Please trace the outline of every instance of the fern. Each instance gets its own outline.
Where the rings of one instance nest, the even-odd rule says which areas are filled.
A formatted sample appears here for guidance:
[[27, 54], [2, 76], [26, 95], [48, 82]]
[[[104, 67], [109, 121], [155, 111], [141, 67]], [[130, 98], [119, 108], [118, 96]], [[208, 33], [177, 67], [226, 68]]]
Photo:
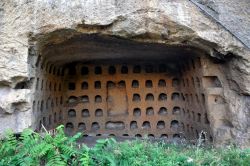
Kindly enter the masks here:
[[65, 166], [68, 164], [63, 160], [62, 160], [61, 156], [59, 154], [55, 154], [49, 157], [47, 162], [46, 165], [47, 166]]
[[80, 152], [79, 160], [81, 165], [86, 166], [90, 166], [90, 165], [92, 162], [89, 152], [91, 150], [86, 146], [85, 145], [81, 154]]
[[5, 133], [5, 137], [4, 140], [1, 141], [0, 153], [1, 165], [13, 165], [11, 164], [15, 161], [15, 157], [12, 157], [15, 155], [17, 146], [18, 144], [16, 139], [12, 131], [11, 130], [7, 130]]
[[103, 139], [97, 140], [95, 145], [91, 150], [91, 154], [92, 154], [95, 165], [106, 165], [115, 166], [116, 164], [114, 157], [115, 156], [111, 153], [107, 153], [109, 148], [110, 148], [116, 143], [115, 139], [111, 138], [112, 139]]
[[68, 165], [73, 166], [93, 166], [97, 165], [104, 166], [114, 166], [118, 165], [125, 166], [156, 165], [154, 166], [175, 165], [244, 165], [249, 165], [250, 161], [250, 149], [242, 150], [234, 147], [223, 149], [215, 149], [211, 148], [205, 149], [200, 147], [173, 145], [161, 143], [154, 143], [147, 141], [128, 141], [121, 143], [117, 143], [114, 138], [108, 139], [102, 139], [97, 141], [94, 147], [90, 148], [83, 144], [81, 146], [77, 141], [82, 135], [79, 133], [71, 137], [65, 135], [63, 126], [59, 126], [56, 130], [56, 134], [52, 135], [48, 132], [41, 134], [36, 133], [29, 129], [23, 131], [19, 139], [16, 139], [12, 131], [7, 131], [3, 140], [0, 140], [0, 166], [35, 166], [39, 165], [46, 166], [64, 166]]

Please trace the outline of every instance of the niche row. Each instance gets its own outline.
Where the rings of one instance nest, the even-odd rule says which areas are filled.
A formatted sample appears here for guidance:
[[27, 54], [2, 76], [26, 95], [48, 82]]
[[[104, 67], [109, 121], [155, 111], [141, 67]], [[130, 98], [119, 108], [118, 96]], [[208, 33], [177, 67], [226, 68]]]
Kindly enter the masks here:
[[[157, 137], [153, 134], [132, 134], [130, 135], [126, 133], [122, 134], [123, 135], [117, 134], [103, 134], [99, 133], [94, 135], [97, 137], [102, 137], [100, 136], [108, 137], [106, 136], [111, 137], [115, 137], [119, 136], [126, 137], [144, 138], [153, 139], [157, 138]], [[173, 134], [171, 138], [168, 134], [160, 134], [160, 136], [158, 138], [163, 139], [168, 139], [172, 138], [174, 139], [178, 139], [180, 138], [180, 134], [176, 133], [177, 134]], [[90, 135], [86, 134], [83, 134], [83, 137], [86, 138], [90, 136]], [[70, 133], [72, 132], [70, 128], [69, 131], [67, 128], [66, 131], [68, 131]], [[91, 134], [91, 136], [92, 138], [93, 134]]]
[[[163, 73], [167, 72], [167, 65], [163, 64], [157, 65], [159, 66], [156, 66], [149, 64], [147, 65], [142, 65], [144, 66], [138, 65], [134, 65], [132, 68], [131, 74], [132, 73], [143, 73], [141, 72], [150, 73]], [[112, 65], [108, 67], [107, 72], [108, 74], [113, 75], [117, 73], [122, 74], [129, 74], [129, 68], [127, 65], [123, 65], [118, 67], [116, 67], [113, 65]], [[81, 75], [85, 75], [94, 74], [99, 75], [103, 74], [103, 68], [100, 66], [96, 66], [94, 69], [93, 73], [90, 73], [89, 67], [85, 66], [82, 66], [80, 70]], [[68, 66], [67, 70], [68, 70], [67, 74], [70, 75], [76, 75], [77, 73], [76, 69], [74, 65], [70, 66]]]
[[[222, 83], [221, 82], [217, 76], [204, 76], [203, 79], [205, 88], [220, 88], [222, 87]], [[185, 87], [191, 87], [190, 82], [191, 82], [193, 87], [196, 88], [202, 87], [201, 86], [201, 80], [197, 77], [193, 77], [193, 76], [190, 78], [183, 78], [182, 81], [182, 86]]]
[[[112, 81], [107, 81], [106, 86], [106, 88], [113, 88], [117, 87], [121, 88], [122, 87], [126, 87], [126, 85], [125, 81], [121, 80], [123, 81], [119, 81], [116, 85], [116, 83]], [[86, 90], [89, 89], [89, 83], [86, 81], [85, 81], [81, 83], [80, 87], [82, 90]], [[133, 80], [131, 84], [131, 88], [139, 88], [140, 86], [139, 81], [137, 80]], [[144, 86], [147, 88], [153, 88], [153, 84], [152, 80], [146, 80]], [[68, 90], [76, 90], [76, 83], [72, 82], [69, 82], [68, 85]], [[164, 79], [160, 79], [158, 82], [158, 87], [166, 87], [166, 81]], [[102, 87], [101, 81], [95, 81], [94, 84], [94, 88], [97, 89], [101, 89]], [[179, 80], [175, 78], [174, 80], [173, 78], [172, 85], [173, 87], [177, 87], [179, 84]]]
[[60, 97], [55, 97], [54, 100], [52, 98], [48, 98], [45, 103], [44, 100], [41, 100], [41, 103], [38, 99], [37, 103], [34, 99], [32, 107], [32, 108], [34, 112], [36, 107], [38, 112], [40, 109], [40, 111], [43, 112], [46, 110], [48, 111], [51, 107], [52, 110], [55, 106], [58, 107], [60, 103], [61, 106], [63, 103], [63, 98], [62, 96]]
[[181, 66], [181, 70], [182, 72], [189, 71], [201, 68], [201, 60], [200, 58], [196, 58], [195, 60], [193, 59], [189, 60], [185, 60], [185, 63], [182, 63]]
[[[105, 130], [109, 130], [113, 131], [122, 130], [126, 129], [125, 124], [124, 122], [120, 121], [113, 122], [109, 121], [105, 123], [105, 126], [103, 126]], [[153, 129], [152, 128], [152, 126], [150, 122], [148, 121], [144, 121], [140, 127], [139, 126], [137, 122], [138, 121], [131, 121], [129, 125], [129, 129], [132, 130], [140, 129], [145, 130]], [[170, 129], [174, 130], [172, 131], [177, 131], [179, 128], [179, 121], [175, 120], [172, 120], [170, 123]], [[91, 125], [90, 130], [92, 131], [96, 131], [101, 129], [101, 125], [97, 122], [92, 122]], [[161, 120], [156, 123], [156, 129], [166, 129], [167, 127], [165, 122]], [[66, 126], [66, 128], [69, 132], [73, 132], [75, 129], [75, 127], [73, 123], [71, 122], [67, 122], [65, 126]], [[86, 124], [82, 122], [79, 122], [77, 130], [79, 131], [83, 131], [88, 130]]]
[[55, 66], [54, 64], [51, 64], [48, 62], [43, 61], [42, 63], [40, 58], [39, 58], [36, 64], [37, 69], [38, 68], [40, 64], [40, 68], [42, 71], [46, 71], [45, 72], [55, 76], [62, 76], [64, 72], [64, 69], [60, 67]]
[[205, 104], [205, 95], [203, 93], [199, 95], [197, 93], [193, 95], [194, 94], [185, 94], [185, 96], [182, 92], [181, 94], [181, 99], [187, 103], [193, 104], [194, 102], [194, 100], [197, 104], [201, 102], [203, 103], [201, 104]]
[[42, 90], [40, 91], [44, 90], [55, 91], [53, 92], [60, 91], [58, 92], [62, 91], [62, 84], [60, 83], [55, 82], [55, 83], [52, 82], [48, 80], [46, 82], [43, 80], [40, 81], [39, 77], [38, 79], [37, 77], [36, 82], [35, 89], [38, 90]]
[[204, 113], [203, 117], [201, 113], [196, 113], [193, 111], [189, 111], [188, 108], [185, 112], [185, 109], [182, 109], [182, 114], [180, 110], [180, 113], [184, 119], [185, 118], [187, 120], [192, 120], [192, 122], [197, 122], [201, 123], [202, 122], [207, 125], [210, 123], [208, 119], [207, 113]]
[[[158, 110], [157, 114], [163, 116], [168, 115], [168, 113], [167, 108], [163, 107], [162, 107]], [[77, 116], [77, 113], [75, 109], [69, 109], [68, 112], [68, 116], [69, 118], [73, 118]], [[154, 108], [152, 107], [147, 107], [145, 113], [148, 116], [154, 115], [155, 113]], [[140, 108], [134, 108], [133, 111], [133, 116], [138, 117], [140, 117], [142, 114], [142, 112]], [[95, 117], [100, 117], [104, 116], [104, 111], [101, 109], [99, 108], [94, 111], [95, 113]], [[90, 117], [90, 111], [87, 109], [83, 109], [81, 112], [81, 117]], [[172, 109], [172, 113], [173, 115], [177, 115], [180, 114], [181, 110], [181, 108], [177, 106]]]
[[[134, 65], [131, 72], [134, 73], [140, 73], [144, 71], [146, 72], [144, 73], [152, 73], [156, 72], [159, 73], [163, 73], [167, 72], [168, 66], [165, 64], [160, 64], [157, 66], [149, 64], [145, 64], [147, 65]], [[40, 69], [45, 71], [47, 73], [51, 74], [55, 76], [64, 76], [65, 72], [65, 68], [61, 68], [57, 67], [52, 64], [47, 63], [46, 66], [43, 62]], [[113, 65], [112, 65], [108, 67], [107, 72], [108, 73], [112, 75], [118, 73], [124, 74], [128, 74], [129, 72], [129, 67], [126, 65], [122, 65], [118, 67], [116, 67]], [[76, 75], [77, 72], [74, 64], [70, 65], [69, 64], [66, 68], [68, 76], [69, 75]], [[90, 72], [89, 67], [85, 66], [82, 66], [80, 70], [81, 75], [86, 75], [90, 74]], [[94, 74], [98, 75], [103, 74], [103, 68], [100, 66], [95, 66], [93, 74]], [[37, 67], [39, 66], [37, 65], [36, 65]]]
[[[41, 82], [39, 78], [37, 78], [36, 81], [35, 89], [38, 90], [47, 90], [56, 92], [57, 91], [62, 91], [62, 84], [60, 83], [52, 83], [51, 81], [47, 81], [41, 80]], [[125, 87], [126, 87], [126, 85], [125, 81], [119, 81], [117, 85], [112, 81], [108, 81], [106, 85], [106, 88]], [[80, 87], [82, 90], [86, 90], [89, 89], [89, 85], [87, 81], [85, 81], [81, 83]], [[69, 82], [67, 86], [68, 88], [68, 90], [76, 90], [76, 83], [72, 82]], [[140, 86], [139, 81], [137, 80], [133, 80], [131, 84], [131, 87], [134, 88], [139, 88]], [[152, 80], [146, 80], [144, 86], [147, 88], [153, 88], [153, 84]], [[165, 80], [164, 79], [160, 79], [158, 82], [158, 87], [166, 87], [167, 85]], [[180, 79], [174, 78], [172, 81], [172, 87], [177, 87], [180, 85], [179, 80]], [[101, 89], [102, 87], [101, 81], [95, 81], [94, 84], [94, 88], [97, 89]]]
[[190, 85], [191, 87], [190, 82], [192, 82], [192, 86], [195, 87], [201, 87], [201, 82], [199, 78], [197, 77], [194, 78], [194, 77], [189, 78], [191, 79], [187, 78], [183, 78], [182, 81], [182, 86], [185, 87], [190, 87]]
[[55, 113], [51, 115], [51, 114], [47, 116], [49, 117], [43, 117], [39, 122], [39, 130], [41, 129], [42, 125], [42, 124], [47, 128], [52, 125], [55, 124], [60, 123], [63, 119], [63, 115], [61, 110], [58, 112], [60, 113], [54, 112]]
[[[81, 102], [84, 103], [89, 103], [90, 101], [89, 96], [85, 95], [78, 97], [74, 96], [70, 96], [67, 101], [68, 104], [76, 104]], [[181, 101], [180, 94], [175, 92], [176, 93], [172, 93], [171, 98], [171, 100], [176, 101]], [[154, 101], [155, 99], [154, 95], [151, 93], [147, 93], [145, 97], [145, 101]], [[141, 101], [141, 96], [139, 94], [135, 93], [134, 95], [133, 93], [132, 100], [133, 102], [137, 102]], [[167, 94], [163, 93], [160, 93], [158, 96], [158, 101], [166, 101], [167, 99]], [[96, 95], [94, 98], [95, 103], [100, 103], [104, 101], [100, 95]], [[106, 101], [112, 101], [112, 99], [109, 95], [106, 99]]]

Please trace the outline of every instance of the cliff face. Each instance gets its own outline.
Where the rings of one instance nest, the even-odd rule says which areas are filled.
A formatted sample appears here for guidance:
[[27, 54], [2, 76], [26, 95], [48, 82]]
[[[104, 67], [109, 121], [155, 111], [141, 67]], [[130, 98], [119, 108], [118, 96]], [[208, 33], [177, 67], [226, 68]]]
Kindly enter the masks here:
[[[94, 1], [90, 0], [81, 0], [67, 1], [59, 0], [55, 1], [43, 0], [15, 0], [10, 2], [9, 0], [2, 0], [0, 4], [0, 123], [0, 132], [2, 132], [7, 128], [13, 128], [17, 133], [27, 127], [33, 127], [33, 123], [34, 119], [32, 110], [33, 84], [35, 74], [33, 70], [36, 67], [31, 65], [32, 58], [39, 55], [47, 49], [49, 45], [54, 45], [62, 43], [76, 36], [83, 34], [92, 34], [97, 33], [103, 35], [110, 35], [137, 41], [148, 43], [161, 43], [167, 45], [181, 45], [198, 47], [208, 52], [209, 56], [225, 61], [227, 61], [224, 73], [230, 86], [224, 87], [223, 96], [229, 107], [223, 115], [222, 119], [230, 123], [230, 127], [226, 126], [217, 126], [212, 124], [215, 133], [223, 129], [224, 135], [221, 137], [227, 142], [231, 140], [243, 146], [250, 146], [250, 114], [250, 52], [247, 46], [249, 46], [249, 13], [248, 2], [239, 2], [213, 1], [213, 3], [206, 1], [193, 1], [205, 7], [203, 11], [192, 2], [187, 0], [133, 0], [129, 1], [121, 0]], [[213, 17], [208, 16], [203, 12], [213, 10]], [[238, 6], [244, 8], [242, 15], [234, 15], [240, 12]], [[220, 23], [216, 22], [212, 17], [216, 18]]]
[[204, 14], [208, 15], [220, 23], [225, 28], [230, 32], [233, 34], [249, 48], [250, 48], [250, 33], [249, 29], [250, 25], [249, 19], [250, 9], [250, 4], [248, 0], [244, 0], [236, 2], [232, 0], [190, 0], [195, 4], [202, 10]]

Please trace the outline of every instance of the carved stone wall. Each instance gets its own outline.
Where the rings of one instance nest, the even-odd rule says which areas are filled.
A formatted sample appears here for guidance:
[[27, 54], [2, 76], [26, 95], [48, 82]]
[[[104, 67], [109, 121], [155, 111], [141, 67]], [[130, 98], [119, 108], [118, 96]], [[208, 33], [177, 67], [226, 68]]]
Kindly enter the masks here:
[[[62, 108], [62, 119], [67, 117], [64, 104], [67, 98], [65, 89], [66, 76], [57, 75], [58, 69], [66, 69], [65, 65], [75, 62], [80, 65], [95, 65], [98, 60], [101, 67], [105, 66], [105, 60], [112, 59], [114, 63], [109, 65], [122, 65], [124, 60], [131, 71], [130, 63], [126, 60], [137, 61], [144, 58], [148, 64], [153, 59], [162, 61], [166, 56], [168, 60], [176, 57], [174, 61], [184, 62], [192, 59], [192, 53], [185, 54], [185, 58], [177, 56], [183, 54], [181, 47], [185, 50], [202, 50], [201, 63], [201, 70], [196, 69], [192, 72], [187, 70], [181, 70], [179, 78], [181, 83], [188, 75], [189, 83], [192, 84], [192, 76], [196, 82], [196, 77], [200, 78], [201, 86], [200, 92], [197, 87], [189, 88], [180, 86], [179, 96], [188, 94], [189, 99], [195, 100], [196, 92], [199, 98], [202, 92], [205, 97], [205, 108], [188, 106], [187, 102], [182, 102], [185, 113], [189, 110], [191, 118], [193, 110], [196, 119], [189, 122], [180, 113], [178, 121], [180, 125], [184, 124], [186, 133], [188, 123], [192, 132], [191, 125], [195, 133], [200, 130], [197, 118], [201, 116], [201, 123], [206, 110], [209, 123], [210, 133], [216, 145], [226, 144], [232, 141], [241, 146], [249, 146], [249, 130], [250, 118], [249, 114], [250, 102], [250, 50], [239, 39], [247, 33], [235, 33], [238, 25], [230, 26], [233, 31], [229, 31], [211, 17], [206, 16], [194, 3], [187, 0], [162, 0], [154, 1], [148, 0], [120, 1], [114, 0], [104, 1], [80, 0], [68, 1], [28, 0], [16, 0], [12, 1], [2, 0], [0, 4], [0, 119], [0, 134], [10, 127], [17, 133], [28, 127], [38, 130], [40, 121], [44, 122], [42, 115], [46, 115], [45, 124], [51, 122], [52, 126], [60, 122], [59, 115]], [[52, 68], [56, 67], [56, 74], [50, 73], [44, 69], [40, 69], [41, 64], [37, 64], [39, 58], [46, 59], [45, 68], [48, 62]], [[227, 4], [227, 9], [233, 10], [235, 5], [248, 6], [248, 2], [243, 1], [239, 3], [235, 1]], [[225, 12], [216, 12], [219, 20], [228, 22]], [[56, 123], [53, 118], [55, 114], [46, 114], [46, 102], [49, 103], [47, 108], [56, 112]], [[244, 28], [248, 21], [247, 14], [241, 14], [237, 20], [244, 19]], [[214, 1], [216, 6], [221, 10], [225, 1]], [[96, 34], [103, 36], [112, 36], [118, 40], [95, 37]], [[167, 92], [167, 99], [171, 99], [171, 93]], [[75, 38], [80, 36], [78, 43], [74, 43]], [[128, 42], [120, 42], [121, 38], [126, 39]], [[167, 108], [169, 115], [173, 108]], [[249, 40], [246, 34], [244, 42]], [[63, 95], [63, 104], [59, 103]], [[173, 77], [166, 77], [169, 82]], [[58, 91], [60, 82], [62, 90]], [[40, 83], [36, 90], [36, 82]], [[220, 82], [221, 86], [217, 87], [217, 82]], [[154, 95], [156, 101], [158, 93]], [[141, 44], [132, 44], [139, 41]], [[172, 123], [165, 122], [166, 126]], [[163, 64], [169, 64], [165, 60]], [[43, 87], [40, 86], [43, 79]], [[127, 87], [130, 83], [125, 82]], [[75, 86], [80, 88], [79, 83]], [[156, 116], [157, 108], [154, 109]], [[100, 43], [104, 44], [99, 48]], [[66, 123], [65, 119], [61, 121]]]
[[[220, 137], [226, 132], [220, 127], [227, 129], [233, 126], [225, 117], [229, 105], [225, 102], [225, 98], [223, 95], [224, 87], [228, 87], [228, 82], [225, 77], [225, 75], [220, 69], [226, 67], [226, 64], [213, 58], [209, 58], [204, 51], [198, 49], [182, 47], [175, 48], [167, 47], [164, 44], [154, 45], [149, 44], [145, 46], [142, 42], [135, 42], [113, 38], [114, 37], [90, 35], [86, 38], [82, 36], [63, 44], [47, 48], [36, 61], [34, 71], [36, 75], [32, 90], [34, 91], [33, 110], [35, 120], [33, 124], [38, 131], [43, 124], [47, 129], [52, 129], [60, 124], [64, 124], [66, 128], [66, 132], [71, 135], [77, 132], [83, 132], [85, 137], [107, 136], [111, 135], [114, 136], [127, 138], [148, 136], [148, 137], [173, 139], [178, 138], [186, 138], [190, 140], [194, 140], [198, 138], [200, 133], [204, 132], [203, 136], [207, 141], [214, 142], [223, 142], [224, 137]], [[83, 48], [88, 50], [88, 56], [84, 57], [85, 52], [81, 52]], [[105, 59], [98, 59], [102, 57], [106, 55]], [[74, 47], [73, 51], [67, 49]], [[79, 43], [84, 43], [84, 45], [79, 45]], [[137, 56], [133, 56], [136, 52]], [[71, 57], [69, 60], [67, 56]]]

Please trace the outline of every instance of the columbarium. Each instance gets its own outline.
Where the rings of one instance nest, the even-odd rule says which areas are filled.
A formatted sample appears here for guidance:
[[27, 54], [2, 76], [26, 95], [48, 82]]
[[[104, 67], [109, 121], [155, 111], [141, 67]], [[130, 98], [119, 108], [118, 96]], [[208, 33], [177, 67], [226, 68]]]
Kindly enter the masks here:
[[180, 139], [195, 141], [199, 138], [216, 146], [235, 144], [241, 147], [250, 147], [250, 141], [250, 23], [249, 2], [245, 1], [223, 0], [108, 0], [104, 1], [84, 0], [58, 1], [44, 0], [0, 0], [0, 139], [6, 130], [11, 129], [18, 134], [28, 127], [37, 132], [52, 131], [59, 125], [65, 125], [65, 131], [69, 136], [81, 131], [84, 139], [97, 139], [103, 137], [115, 137], [123, 139], [146, 138], [171, 140]]
[[226, 104], [221, 95], [223, 91], [223, 86], [227, 86], [227, 82], [220, 70], [220, 66], [224, 64], [208, 57], [205, 51], [199, 48], [183, 46], [166, 46], [162, 44], [157, 44], [136, 42], [109, 36], [93, 35], [80, 35], [58, 45], [44, 46], [40, 56], [36, 60], [34, 65], [35, 75], [33, 87], [34, 96], [32, 109], [36, 118], [36, 129], [41, 131], [42, 125], [47, 129], [52, 129], [61, 124], [65, 125], [66, 132], [71, 135], [77, 132], [82, 132], [86, 136], [98, 136], [138, 137], [165, 138], [185, 138], [194, 139], [199, 138], [200, 134], [209, 141], [213, 140], [207, 111], [219, 111], [226, 108]]

